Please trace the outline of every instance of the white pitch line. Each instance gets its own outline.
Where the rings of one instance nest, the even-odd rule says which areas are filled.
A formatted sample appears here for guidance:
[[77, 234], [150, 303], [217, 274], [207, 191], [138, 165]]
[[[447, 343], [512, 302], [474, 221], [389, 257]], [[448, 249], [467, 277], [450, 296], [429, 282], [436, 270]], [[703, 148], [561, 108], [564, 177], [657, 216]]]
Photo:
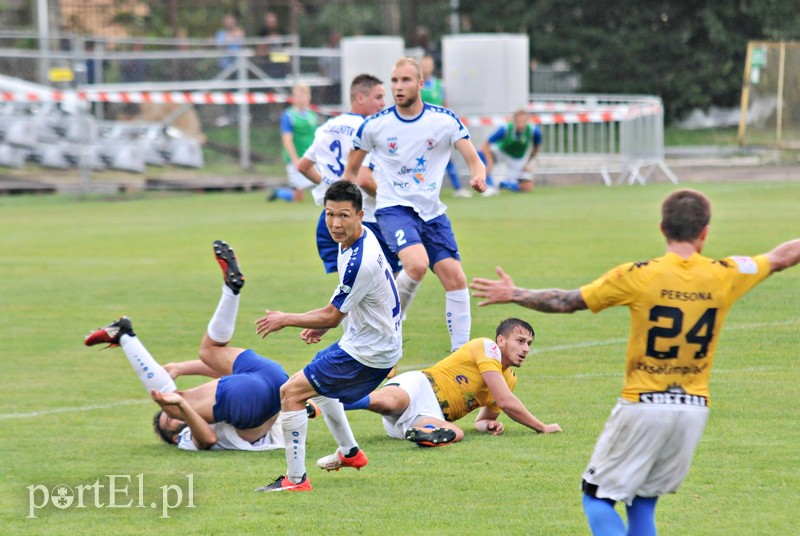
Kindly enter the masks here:
[[57, 408], [25, 413], [0, 414], [0, 420], [18, 419], [31, 418], [66, 413], [72, 413], [106, 409], [123, 406], [147, 403], [152, 402], [149, 400], [123, 400], [117, 402], [106, 404], [85, 406], [67, 407]]
[[[149, 403], [151, 400], [124, 400], [107, 404], [58, 408], [25, 413], [0, 414], [0, 420], [31, 418], [66, 413], [73, 413], [105, 409], [129, 405]], [[589, 341], [575, 344], [551, 346], [542, 348], [535, 348], [531, 354], [535, 355], [548, 352], [572, 350], [586, 348], [619, 344], [623, 344], [628, 341], [624, 337], [597, 341]], [[725, 331], [732, 331], [791, 325], [800, 323], [800, 319], [792, 319], [778, 322], [741, 324], [728, 326]], [[619, 372], [612, 373], [579, 373], [565, 376], [557, 375], [539, 375], [538, 378], [553, 379], [570, 379], [612, 377], [618, 376]], [[754, 367], [741, 369], [714, 369], [714, 374], [723, 373], [752, 372], [770, 371], [776, 369], [771, 367]], [[407, 367], [398, 367], [399, 372], [428, 368], [436, 363], [429, 364], [415, 365]]]

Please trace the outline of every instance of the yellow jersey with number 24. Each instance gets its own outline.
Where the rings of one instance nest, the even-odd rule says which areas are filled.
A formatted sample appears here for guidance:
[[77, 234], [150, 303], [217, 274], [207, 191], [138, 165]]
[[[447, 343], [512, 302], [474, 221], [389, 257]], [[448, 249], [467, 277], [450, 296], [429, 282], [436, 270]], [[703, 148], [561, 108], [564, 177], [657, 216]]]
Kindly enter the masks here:
[[709, 406], [709, 380], [716, 347], [724, 320], [734, 302], [770, 274], [770, 265], [767, 256], [745, 257], [730, 257], [720, 260], [713, 260], [696, 253], [687, 259], [673, 253], [645, 262], [621, 264], [579, 290], [590, 311], [596, 312], [612, 306], [627, 306], [630, 311], [630, 334], [627, 349], [626, 372], [622, 398], [634, 402]]

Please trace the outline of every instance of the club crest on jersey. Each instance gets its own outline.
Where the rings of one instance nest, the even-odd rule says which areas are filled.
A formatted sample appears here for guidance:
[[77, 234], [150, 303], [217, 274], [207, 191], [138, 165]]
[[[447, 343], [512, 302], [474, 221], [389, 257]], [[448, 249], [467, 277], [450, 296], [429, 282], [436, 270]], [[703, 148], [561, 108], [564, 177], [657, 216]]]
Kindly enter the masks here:
[[484, 353], [486, 357], [500, 361], [502, 356], [500, 350], [495, 341], [488, 339], [484, 339]]
[[427, 139], [426, 142], [426, 146], [427, 150], [432, 150], [435, 146], [435, 140], [433, 139]]
[[387, 149], [390, 154], [394, 154], [397, 152], [398, 148], [398, 144], [397, 137], [390, 137], [388, 138], [387, 139]]

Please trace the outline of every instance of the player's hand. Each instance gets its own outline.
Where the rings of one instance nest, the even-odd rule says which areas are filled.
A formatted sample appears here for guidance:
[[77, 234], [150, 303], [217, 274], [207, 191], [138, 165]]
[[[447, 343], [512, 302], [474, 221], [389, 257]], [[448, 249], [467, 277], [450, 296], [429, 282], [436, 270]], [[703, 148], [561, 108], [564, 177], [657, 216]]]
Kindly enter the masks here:
[[495, 436], [500, 435], [504, 432], [504, 426], [501, 422], [495, 421], [491, 421], [486, 425], [487, 432]]
[[473, 177], [470, 181], [470, 187], [477, 192], [482, 193], [486, 190], [487, 186], [485, 177]]
[[156, 390], [151, 390], [151, 395], [152, 399], [162, 407], [169, 405], [180, 406], [184, 401], [183, 397], [179, 394], [175, 392], [160, 392]]
[[287, 316], [285, 312], [266, 310], [264, 316], [256, 320], [257, 330], [257, 334], [264, 338], [270, 333], [278, 331], [284, 327], [283, 319]]
[[483, 301], [478, 303], [478, 307], [492, 304], [512, 302], [515, 286], [511, 278], [498, 265], [496, 272], [500, 278], [499, 280], [492, 280], [481, 278], [474, 278], [469, 287], [473, 290], [472, 296], [478, 298], [487, 298]]
[[326, 329], [312, 329], [304, 329], [300, 334], [300, 338], [308, 344], [314, 344], [319, 343], [321, 339], [328, 330]]
[[553, 424], [548, 424], [544, 426], [544, 430], [541, 432], [546, 434], [553, 433], [557, 433], [562, 432], [561, 426], [555, 423]]
[[177, 378], [180, 374], [179, 368], [177, 363], [166, 363], [163, 367], [168, 373], [173, 380]]

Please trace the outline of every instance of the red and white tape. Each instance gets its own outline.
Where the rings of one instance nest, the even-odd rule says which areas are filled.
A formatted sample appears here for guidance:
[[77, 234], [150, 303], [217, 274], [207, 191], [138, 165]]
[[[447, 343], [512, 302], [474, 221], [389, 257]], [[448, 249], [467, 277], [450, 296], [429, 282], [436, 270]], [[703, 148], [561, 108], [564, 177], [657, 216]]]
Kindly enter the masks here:
[[58, 102], [81, 101], [111, 103], [131, 103], [212, 104], [261, 104], [284, 103], [289, 102], [289, 97], [270, 93], [203, 92], [155, 92], [131, 91], [108, 92], [87, 90], [89, 91], [65, 91], [14, 93], [16, 92], [0, 92], [0, 102]]
[[[0, 92], [0, 102], [31, 102], [36, 103], [59, 102], [75, 102], [179, 104], [204, 105], [271, 104], [291, 102], [291, 97], [274, 93], [204, 92], [175, 92], [121, 91], [114, 92], [83, 90], [77, 91]], [[542, 125], [586, 123], [605, 123], [628, 120], [661, 113], [661, 107], [657, 104], [635, 104], [591, 106], [577, 103], [531, 102], [528, 108], [531, 113], [531, 123]], [[512, 117], [499, 115], [468, 115], [460, 118], [466, 126], [496, 126], [508, 123]], [[334, 116], [336, 111], [311, 107]]]

